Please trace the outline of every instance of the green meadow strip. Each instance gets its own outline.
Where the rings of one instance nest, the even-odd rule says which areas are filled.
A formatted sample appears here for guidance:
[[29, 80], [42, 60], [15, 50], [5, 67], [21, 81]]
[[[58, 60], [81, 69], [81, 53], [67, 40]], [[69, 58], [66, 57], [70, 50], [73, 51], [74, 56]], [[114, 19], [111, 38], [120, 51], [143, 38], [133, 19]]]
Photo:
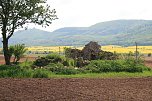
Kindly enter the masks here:
[[118, 72], [101, 73], [92, 73], [82, 74], [68, 75], [63, 75], [51, 74], [50, 73], [49, 78], [129, 78], [144, 77], [152, 77], [152, 71], [145, 71], [142, 73], [135, 73], [121, 72], [116, 73]]

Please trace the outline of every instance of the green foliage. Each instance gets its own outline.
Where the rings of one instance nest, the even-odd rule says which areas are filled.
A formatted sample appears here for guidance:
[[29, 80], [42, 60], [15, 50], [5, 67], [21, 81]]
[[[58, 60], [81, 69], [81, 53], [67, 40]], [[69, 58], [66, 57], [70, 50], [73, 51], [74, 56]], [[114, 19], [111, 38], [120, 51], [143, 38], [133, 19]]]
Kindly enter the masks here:
[[65, 59], [65, 57], [60, 55], [56, 53], [53, 53], [48, 55], [47, 54], [46, 59], [50, 59], [48, 60], [52, 63], [63, 63]]
[[33, 63], [34, 62], [30, 61], [26, 60], [26, 61], [19, 64], [20, 68], [25, 69], [32, 69]]
[[10, 66], [4, 65], [0, 65], [0, 71], [7, 70], [13, 70], [19, 68], [19, 66]]
[[32, 77], [32, 71], [31, 70], [23, 69], [14, 69], [16, 70], [12, 70], [8, 71], [8, 75], [7, 73], [8, 77], [19, 78], [28, 78]]
[[66, 67], [62, 64], [60, 63], [56, 64], [52, 63], [53, 64], [49, 64], [47, 67], [47, 69], [51, 71], [56, 74], [64, 74], [68, 75], [72, 74], [76, 74], [79, 72], [73, 67]]
[[18, 78], [26, 78], [29, 77], [27, 78], [32, 77], [32, 71], [31, 70], [23, 69], [22, 69], [18, 66], [9, 66], [3, 65], [1, 66], [0, 67], [0, 76], [1, 78], [4, 77]]
[[87, 67], [86, 65], [85, 69], [90, 71], [91, 72], [97, 73], [104, 72], [143, 72], [145, 70], [149, 70], [148, 67], [145, 66], [141, 63], [136, 64], [134, 60], [117, 60], [113, 61], [109, 60], [94, 60], [96, 61], [91, 61], [91, 62]]
[[70, 58], [71, 58], [71, 49], [73, 48], [66, 48], [65, 46], [64, 50], [65, 54], [65, 57]]
[[24, 44], [16, 44], [18, 45], [11, 46], [10, 45], [9, 50], [12, 52], [10, 53], [14, 55], [14, 63], [17, 63], [21, 58], [22, 56], [23, 58], [24, 54], [27, 50], [27, 49]]
[[75, 62], [74, 59], [68, 58], [66, 58], [66, 59], [63, 63], [64, 66], [73, 66], [74, 67], [75, 66]]
[[50, 63], [62, 63], [66, 60], [65, 57], [55, 53], [53, 53], [46, 56], [47, 57], [42, 57], [38, 59], [35, 61], [34, 60], [34, 65], [39, 67], [43, 67], [46, 66]]
[[47, 58], [43, 57], [40, 58], [35, 61], [34, 61], [33, 65], [40, 67], [47, 66], [50, 62]]
[[33, 78], [48, 78], [50, 73], [50, 72], [44, 69], [37, 69], [34, 71]]
[[[29, 0], [31, 1], [25, 0], [24, 2], [20, 0], [1, 0], [0, 3], [0, 16], [1, 14], [0, 21], [1, 21], [5, 22], [7, 25], [6, 29], [8, 33], [9, 33], [8, 38], [13, 34], [12, 32], [19, 27], [23, 27], [24, 24], [29, 23], [34, 23], [39, 25], [48, 26], [52, 23], [53, 20], [57, 19], [56, 13], [55, 9], [51, 10], [49, 5], [46, 5], [47, 0]], [[8, 20], [4, 20], [4, 17], [2, 17], [3, 15], [8, 16]], [[4, 26], [4, 23], [0, 23], [0, 26]]]
[[28, 69], [24, 68], [16, 65], [17, 66], [10, 66], [2, 65], [4, 66], [0, 66], [0, 78], [5, 78], [3, 77], [7, 78], [5, 77], [18, 78], [47, 78], [50, 76], [48, 75], [52, 73], [47, 70], [43, 69], [34, 69], [36, 70]]
[[66, 67], [68, 68], [63, 68], [61, 72], [57, 73], [58, 74], [67, 74], [65, 75], [78, 74], [79, 72], [77, 70], [72, 67]]
[[[19, 0], [0, 0], [0, 26], [2, 33], [1, 31], [3, 42], [2, 40], [3, 46], [5, 61], [5, 63], [8, 65], [10, 65], [10, 59], [11, 55], [8, 47], [8, 41], [13, 35], [15, 30], [19, 28], [23, 28], [25, 24], [29, 23], [27, 24], [33, 23], [39, 25], [45, 26], [49, 26], [52, 22], [53, 20], [57, 19], [56, 13], [55, 9], [51, 10], [50, 11], [50, 6], [46, 4], [47, 2], [47, 0], [23, 0], [25, 1]], [[15, 53], [17, 56], [14, 61], [15, 62], [17, 63], [19, 60], [21, 56], [20, 57], [17, 50], [17, 54], [15, 50]], [[24, 28], [27, 29], [27, 28], [28, 27]]]
[[58, 72], [62, 71], [62, 68], [64, 68], [64, 65], [60, 63], [54, 64], [56, 63], [51, 63], [45, 67], [47, 68], [47, 69], [53, 72]]

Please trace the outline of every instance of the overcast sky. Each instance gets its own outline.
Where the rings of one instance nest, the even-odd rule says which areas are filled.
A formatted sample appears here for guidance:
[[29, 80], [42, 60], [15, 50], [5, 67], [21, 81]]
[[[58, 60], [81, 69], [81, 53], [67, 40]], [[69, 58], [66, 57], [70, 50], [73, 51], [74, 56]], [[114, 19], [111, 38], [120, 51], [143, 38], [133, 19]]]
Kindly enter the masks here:
[[50, 27], [45, 29], [46, 30], [52, 31], [59, 28], [64, 27], [87, 27], [100, 22], [113, 20], [122, 19], [142, 19], [151, 20], [152, 18], [152, 0], [48, 0], [48, 3], [51, 7], [56, 9], [59, 19], [54, 21]]

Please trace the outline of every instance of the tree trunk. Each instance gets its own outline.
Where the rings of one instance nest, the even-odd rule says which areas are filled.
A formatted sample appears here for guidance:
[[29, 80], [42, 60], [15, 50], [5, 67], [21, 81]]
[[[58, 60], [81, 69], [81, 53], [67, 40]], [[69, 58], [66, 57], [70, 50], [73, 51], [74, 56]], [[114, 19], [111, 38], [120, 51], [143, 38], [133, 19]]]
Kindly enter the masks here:
[[8, 19], [6, 18], [2, 20], [3, 24], [2, 31], [3, 42], [2, 40], [3, 46], [3, 50], [4, 54], [5, 62], [6, 65], [10, 65], [10, 56], [8, 46], [7, 32], [7, 27]]
[[4, 53], [5, 63], [6, 65], [10, 65], [10, 58], [8, 46], [8, 40], [3, 38], [3, 49]]

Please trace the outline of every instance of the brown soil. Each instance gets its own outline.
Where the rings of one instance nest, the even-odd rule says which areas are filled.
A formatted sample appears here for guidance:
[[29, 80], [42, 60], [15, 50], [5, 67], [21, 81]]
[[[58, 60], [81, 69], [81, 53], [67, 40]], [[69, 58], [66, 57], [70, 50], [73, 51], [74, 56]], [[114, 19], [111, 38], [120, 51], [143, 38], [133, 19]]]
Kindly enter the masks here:
[[152, 68], [152, 57], [146, 57], [145, 60], [145, 65], [151, 68]]
[[[23, 62], [27, 60], [29, 61], [33, 61], [37, 59], [39, 57], [33, 56], [28, 56], [21, 58], [20, 62]], [[0, 55], [0, 64], [2, 64], [0, 65], [5, 64], [4, 56], [2, 55]], [[11, 62], [13, 62], [13, 58], [15, 57], [12, 57], [11, 60]]]
[[151, 101], [152, 99], [152, 78], [150, 77], [148, 78], [140, 78], [114, 79], [102, 79], [96, 78], [98, 79], [0, 79], [0, 101]]

